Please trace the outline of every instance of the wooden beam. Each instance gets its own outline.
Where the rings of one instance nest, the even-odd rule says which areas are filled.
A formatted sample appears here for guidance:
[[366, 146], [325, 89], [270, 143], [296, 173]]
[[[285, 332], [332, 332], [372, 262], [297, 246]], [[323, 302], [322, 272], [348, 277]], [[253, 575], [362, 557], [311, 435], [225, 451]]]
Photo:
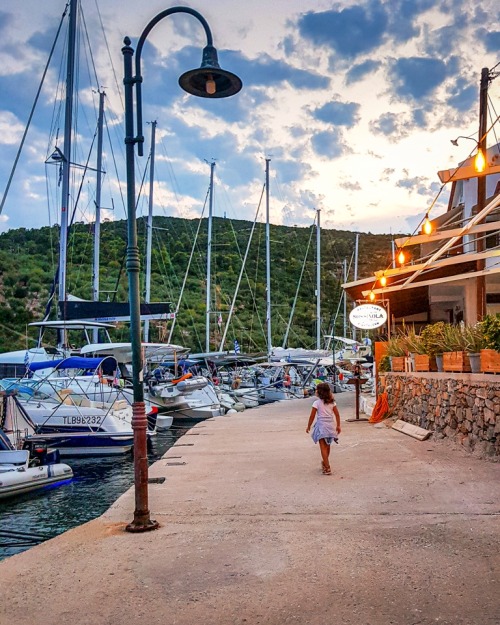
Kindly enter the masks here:
[[[496, 257], [500, 256], [500, 248], [493, 248], [481, 253], [476, 253], [460, 254], [444, 258], [435, 262], [430, 269], [434, 270], [446, 266], [479, 260]], [[418, 263], [420, 264], [415, 264], [393, 269], [391, 268], [384, 271], [377, 271], [374, 274], [377, 279], [384, 275], [388, 278], [408, 273], [419, 271], [425, 267], [425, 263]]]
[[[395, 239], [395, 245], [398, 247], [406, 247], [414, 245], [431, 243], [460, 235], [462, 228], [453, 228], [455, 229], [443, 230], [441, 231], [437, 230], [429, 235], [422, 234], [403, 238]], [[500, 219], [499, 221], [479, 224], [469, 229], [467, 235], [473, 235], [485, 232], [498, 230], [500, 233]]]
[[446, 170], [438, 171], [438, 176], [443, 184], [453, 181], [482, 177], [489, 175], [500, 173], [500, 165], [494, 165], [488, 164], [484, 172], [480, 173], [476, 172], [472, 163], [468, 165], [463, 165], [452, 169]]
[[417, 288], [450, 282], [457, 282], [462, 280], [475, 278], [482, 275], [486, 276], [500, 273], [500, 265], [499, 267], [491, 268], [480, 271], [471, 272], [428, 280], [415, 283], [411, 283], [382, 288], [375, 288], [368, 290], [362, 291], [362, 296], [367, 297], [371, 290], [377, 295], [378, 294], [384, 295], [391, 292], [405, 290], [413, 288]]
[[400, 432], [408, 435], [420, 441], [426, 440], [432, 433], [431, 431], [425, 429], [399, 419], [392, 425], [392, 428]]

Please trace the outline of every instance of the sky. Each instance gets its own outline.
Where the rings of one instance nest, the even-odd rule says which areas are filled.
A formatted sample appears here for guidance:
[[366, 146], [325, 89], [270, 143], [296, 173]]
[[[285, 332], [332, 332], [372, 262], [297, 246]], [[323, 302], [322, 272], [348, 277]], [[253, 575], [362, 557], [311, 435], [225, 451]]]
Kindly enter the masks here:
[[[178, 14], [163, 19], [149, 34], [142, 53], [142, 93], [145, 141], [144, 157], [136, 159], [139, 216], [147, 213], [151, 122], [156, 120], [154, 214], [198, 218], [206, 201], [211, 161], [215, 160], [214, 215], [253, 220], [260, 205], [259, 220], [265, 220], [265, 207], [261, 202], [266, 159], [270, 159], [270, 221], [276, 224], [310, 226], [321, 209], [321, 227], [377, 233], [412, 233], [432, 206], [431, 218], [446, 211], [449, 189], [442, 188], [436, 171], [456, 166], [475, 150], [474, 142], [462, 138], [456, 147], [450, 141], [460, 135], [478, 137], [478, 88], [482, 67], [494, 68], [500, 60], [500, 4], [495, 0], [478, 3], [461, 0], [378, 0], [333, 2], [329, 0], [282, 0], [266, 1], [215, 0], [185, 4], [200, 12], [210, 25], [221, 67], [237, 74], [243, 82], [242, 92], [228, 99], [212, 100], [187, 95], [177, 84], [181, 73], [199, 66], [206, 39], [200, 23], [192, 15]], [[63, 53], [68, 24], [65, 18], [6, 198], [4, 194], [65, 6], [64, 0], [3, 0], [0, 6], [0, 196], [4, 201], [0, 219], [0, 232], [19, 227], [35, 228], [59, 222], [60, 202], [59, 168], [50, 157], [56, 147], [63, 150], [64, 106], [55, 99], [64, 93], [65, 63]], [[96, 168], [95, 135], [99, 88], [105, 92], [104, 171], [101, 203], [103, 220], [125, 219], [123, 72], [122, 39], [129, 35], [133, 48], [150, 19], [172, 4], [156, 0], [81, 0], [74, 141], [72, 198], [76, 221], [93, 221], [95, 213], [95, 171], [84, 171], [83, 164]], [[500, 77], [490, 83], [490, 110], [500, 109]], [[487, 145], [499, 142], [492, 132]]]

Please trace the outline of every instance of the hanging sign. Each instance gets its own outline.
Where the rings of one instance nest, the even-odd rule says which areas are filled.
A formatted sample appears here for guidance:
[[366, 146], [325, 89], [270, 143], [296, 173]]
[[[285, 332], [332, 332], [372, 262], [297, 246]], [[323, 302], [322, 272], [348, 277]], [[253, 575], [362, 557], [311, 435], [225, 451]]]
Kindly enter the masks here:
[[387, 320], [387, 312], [383, 307], [372, 304], [364, 304], [356, 307], [352, 310], [349, 316], [350, 323], [356, 327], [356, 328], [368, 330], [377, 328], [385, 324]]

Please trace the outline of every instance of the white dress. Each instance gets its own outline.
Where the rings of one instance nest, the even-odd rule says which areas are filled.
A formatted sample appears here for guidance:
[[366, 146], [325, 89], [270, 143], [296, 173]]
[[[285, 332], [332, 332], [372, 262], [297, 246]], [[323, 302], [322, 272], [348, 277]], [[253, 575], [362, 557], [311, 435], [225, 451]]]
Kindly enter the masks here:
[[324, 403], [321, 399], [317, 399], [313, 404], [312, 407], [317, 409], [316, 418], [311, 435], [314, 442], [317, 443], [321, 439], [325, 439], [330, 446], [333, 442], [338, 442], [338, 437], [334, 423], [335, 416], [333, 410], [336, 405], [335, 401], [329, 404]]

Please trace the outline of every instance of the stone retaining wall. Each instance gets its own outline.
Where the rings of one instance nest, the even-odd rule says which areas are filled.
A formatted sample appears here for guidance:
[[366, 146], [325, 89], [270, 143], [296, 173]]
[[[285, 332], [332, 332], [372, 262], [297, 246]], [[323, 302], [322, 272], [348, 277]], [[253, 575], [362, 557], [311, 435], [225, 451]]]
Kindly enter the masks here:
[[408, 422], [433, 431], [438, 438], [448, 438], [463, 445], [467, 449], [491, 456], [500, 456], [500, 376], [451, 373], [387, 373], [382, 379], [386, 391], [393, 416]]

